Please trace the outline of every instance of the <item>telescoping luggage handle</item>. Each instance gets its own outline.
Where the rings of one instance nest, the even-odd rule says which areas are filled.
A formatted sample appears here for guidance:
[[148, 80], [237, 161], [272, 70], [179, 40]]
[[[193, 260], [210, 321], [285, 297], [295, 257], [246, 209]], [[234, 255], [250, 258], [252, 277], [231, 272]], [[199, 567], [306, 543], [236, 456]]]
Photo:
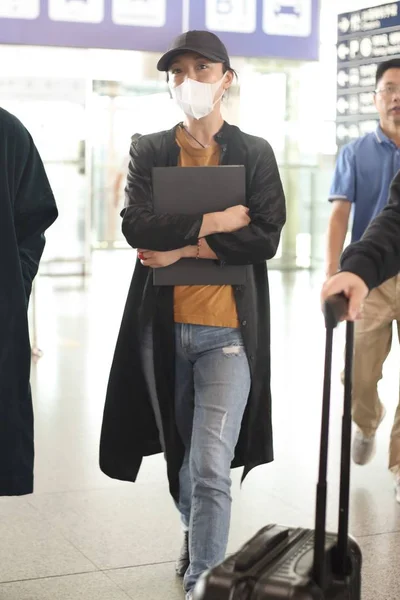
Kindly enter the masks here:
[[[324, 312], [326, 331], [326, 339], [321, 430], [319, 473], [318, 477], [315, 526], [314, 555], [313, 575], [316, 583], [323, 589], [325, 585], [325, 542], [326, 522], [327, 470], [331, 384], [333, 330], [346, 315], [348, 310], [348, 299], [342, 294], [329, 297], [324, 306]], [[345, 367], [344, 398], [342, 424], [341, 453], [340, 488], [338, 531], [338, 537], [336, 553], [337, 564], [334, 565], [335, 574], [341, 578], [345, 578], [347, 569], [350, 474], [351, 432], [351, 399], [354, 325], [351, 321], [346, 324], [346, 344]]]

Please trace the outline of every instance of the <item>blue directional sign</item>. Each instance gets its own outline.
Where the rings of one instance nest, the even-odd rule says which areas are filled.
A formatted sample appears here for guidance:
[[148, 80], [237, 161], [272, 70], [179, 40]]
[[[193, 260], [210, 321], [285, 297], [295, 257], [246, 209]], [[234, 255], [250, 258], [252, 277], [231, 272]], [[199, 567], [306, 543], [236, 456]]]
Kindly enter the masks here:
[[392, 58], [400, 58], [400, 2], [394, 2], [383, 5], [342, 14], [338, 18], [337, 71], [337, 143], [339, 147], [360, 136], [375, 129], [378, 121], [378, 117], [374, 104], [375, 75], [378, 64]]
[[273, 57], [296, 60], [317, 60], [319, 55], [319, 0], [190, 0], [190, 29], [206, 29], [214, 32], [224, 41], [231, 55], [251, 57]]
[[163, 52], [173, 38], [182, 32], [183, 8], [183, 0], [0, 0], [0, 43], [95, 48], [127, 49]]
[[172, 39], [181, 33], [184, 28], [210, 30], [218, 34], [226, 44], [231, 55], [251, 57], [275, 57], [297, 60], [317, 60], [319, 51], [319, 0], [0, 0], [0, 43], [16, 44], [125, 49], [161, 52], [166, 50]]

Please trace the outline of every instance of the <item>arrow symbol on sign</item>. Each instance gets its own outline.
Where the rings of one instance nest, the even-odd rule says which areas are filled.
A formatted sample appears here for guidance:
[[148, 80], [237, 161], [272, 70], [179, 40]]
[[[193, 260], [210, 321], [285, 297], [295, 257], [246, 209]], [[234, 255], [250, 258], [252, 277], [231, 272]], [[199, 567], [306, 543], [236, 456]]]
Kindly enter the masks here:
[[350, 109], [355, 112], [358, 111], [359, 107], [359, 103], [357, 98], [352, 98], [350, 101]]
[[360, 80], [360, 78], [358, 73], [354, 73], [356, 74], [352, 74], [349, 78], [350, 85], [354, 85], [355, 86], [359, 84]]
[[340, 21], [338, 25], [339, 29], [342, 32], [340, 33], [345, 33], [349, 30], [350, 26], [350, 20], [345, 17], [343, 17]]
[[355, 138], [359, 137], [359, 130], [357, 125], [354, 124], [350, 126], [349, 130], [349, 134], [351, 138]]
[[337, 109], [341, 114], [345, 113], [348, 108], [349, 108], [349, 104], [348, 101], [345, 100], [345, 98], [339, 98], [337, 102]]
[[348, 133], [347, 127], [346, 127], [343, 125], [339, 125], [337, 129], [337, 137], [341, 140], [345, 139], [347, 137]]
[[349, 80], [349, 76], [346, 73], [345, 71], [339, 71], [337, 78], [337, 81], [340, 86], [344, 87]]
[[347, 45], [343, 44], [339, 44], [337, 52], [338, 52], [338, 57], [342, 60], [344, 60], [348, 55], [350, 51]]

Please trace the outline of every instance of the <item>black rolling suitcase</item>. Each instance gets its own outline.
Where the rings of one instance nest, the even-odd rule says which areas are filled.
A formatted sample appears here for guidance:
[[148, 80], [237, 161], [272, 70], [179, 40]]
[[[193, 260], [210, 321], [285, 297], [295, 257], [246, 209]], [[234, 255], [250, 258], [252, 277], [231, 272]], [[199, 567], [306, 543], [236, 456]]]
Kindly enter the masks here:
[[348, 534], [351, 430], [351, 378], [353, 347], [353, 323], [347, 323], [344, 405], [342, 424], [341, 464], [340, 487], [339, 522], [337, 534], [325, 533], [327, 486], [326, 482], [328, 445], [333, 329], [347, 310], [347, 300], [341, 296], [334, 296], [325, 304], [326, 345], [319, 474], [317, 492], [315, 530], [290, 528], [278, 525], [269, 525], [261, 530], [236, 554], [228, 558], [221, 564], [203, 575], [195, 589], [193, 600], [361, 600], [361, 552], [358, 545]]

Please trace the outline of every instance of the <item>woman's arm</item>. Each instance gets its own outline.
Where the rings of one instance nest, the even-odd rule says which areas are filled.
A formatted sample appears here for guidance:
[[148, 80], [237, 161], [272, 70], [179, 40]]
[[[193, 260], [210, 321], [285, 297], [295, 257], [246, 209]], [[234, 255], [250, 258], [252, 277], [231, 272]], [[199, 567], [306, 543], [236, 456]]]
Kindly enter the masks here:
[[198, 238], [209, 235], [213, 233], [225, 231], [225, 220], [224, 213], [218, 212], [205, 215], [200, 214], [192, 215], [154, 214], [152, 199], [152, 169], [155, 165], [155, 151], [149, 139], [145, 136], [133, 142], [130, 149], [130, 161], [125, 192], [126, 202], [125, 207], [121, 213], [123, 217], [122, 230], [129, 244], [134, 248], [150, 248], [155, 251], [169, 251], [191, 245], [196, 245]]
[[179, 249], [168, 251], [155, 251], [140, 249], [139, 250], [138, 256], [143, 266], [154, 268], [166, 267], [178, 261], [183, 258], [189, 258], [198, 259], [196, 258], [217, 260], [217, 256], [215, 254], [210, 248], [204, 238], [199, 238], [199, 244], [195, 246], [188, 246]]
[[123, 217], [122, 230], [129, 244], [134, 248], [150, 248], [154, 250], [163, 251], [173, 250], [191, 244], [195, 244], [202, 224], [202, 215], [183, 215], [155, 214], [153, 209], [152, 196], [152, 170], [155, 165], [155, 149], [149, 137], [145, 136], [133, 141], [130, 148], [130, 161], [125, 192], [125, 207], [121, 213]]
[[277, 250], [280, 238], [280, 234], [286, 218], [285, 199], [278, 169], [273, 151], [269, 144], [263, 140], [262, 148], [254, 152], [254, 158], [256, 162], [249, 192], [249, 213], [251, 221], [249, 225], [233, 233], [219, 233], [206, 236], [208, 245], [218, 258], [227, 264], [245, 265], [262, 262], [273, 257]]

